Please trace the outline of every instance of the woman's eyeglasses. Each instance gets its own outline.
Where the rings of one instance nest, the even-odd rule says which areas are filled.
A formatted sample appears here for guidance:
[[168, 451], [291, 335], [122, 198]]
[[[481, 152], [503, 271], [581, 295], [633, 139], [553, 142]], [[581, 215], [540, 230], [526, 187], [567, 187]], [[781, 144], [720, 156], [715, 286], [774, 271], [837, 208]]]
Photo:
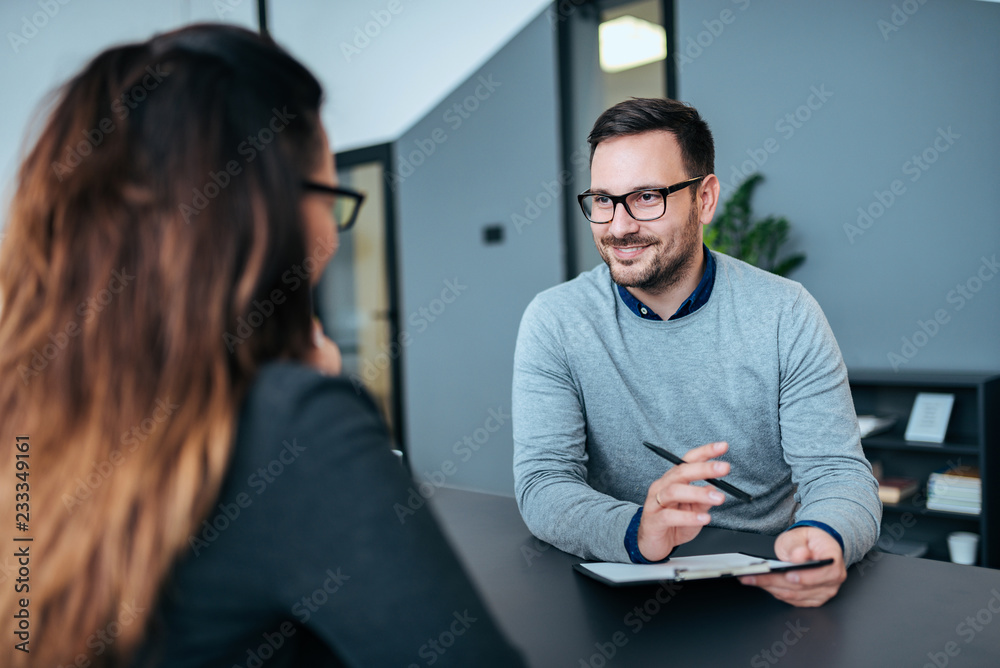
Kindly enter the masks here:
[[346, 231], [355, 223], [358, 213], [366, 195], [352, 189], [343, 187], [326, 185], [307, 180], [302, 180], [301, 185], [305, 190], [329, 195], [333, 197], [332, 211], [338, 231]]

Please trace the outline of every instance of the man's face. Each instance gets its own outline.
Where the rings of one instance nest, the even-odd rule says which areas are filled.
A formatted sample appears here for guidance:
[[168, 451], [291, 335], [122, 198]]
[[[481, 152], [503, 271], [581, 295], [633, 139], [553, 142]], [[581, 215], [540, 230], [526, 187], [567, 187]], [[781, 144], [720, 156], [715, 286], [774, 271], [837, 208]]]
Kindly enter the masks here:
[[[632, 287], [654, 294], [662, 293], [683, 278], [691, 267], [696, 266], [702, 250], [702, 224], [711, 221], [711, 211], [703, 222], [698, 204], [692, 201], [692, 190], [685, 189], [667, 196], [664, 214], [656, 220], [641, 222], [631, 217], [619, 203], [610, 223], [590, 223], [596, 247], [609, 268], [613, 281], [624, 287]], [[651, 131], [633, 135], [620, 136], [602, 141], [597, 145], [592, 162], [590, 191], [619, 196], [636, 190], [666, 187], [699, 175], [686, 173], [683, 167], [680, 148], [673, 134], [665, 131]], [[700, 184], [693, 184], [690, 189], [699, 188]]]

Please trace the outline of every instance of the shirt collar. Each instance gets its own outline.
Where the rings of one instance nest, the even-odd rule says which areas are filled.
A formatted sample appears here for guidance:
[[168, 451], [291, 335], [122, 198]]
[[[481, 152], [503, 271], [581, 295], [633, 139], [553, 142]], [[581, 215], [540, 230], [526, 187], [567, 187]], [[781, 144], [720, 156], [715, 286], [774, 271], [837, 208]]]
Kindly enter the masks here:
[[[688, 298], [682, 304], [668, 320], [675, 320], [695, 312], [707, 302], [714, 286], [716, 263], [709, 249], [703, 243], [703, 250], [706, 263], [703, 275], [698, 285]], [[618, 293], [626, 306], [637, 316], [644, 319], [654, 321], [662, 321], [662, 318], [623, 287], [616, 284]]]

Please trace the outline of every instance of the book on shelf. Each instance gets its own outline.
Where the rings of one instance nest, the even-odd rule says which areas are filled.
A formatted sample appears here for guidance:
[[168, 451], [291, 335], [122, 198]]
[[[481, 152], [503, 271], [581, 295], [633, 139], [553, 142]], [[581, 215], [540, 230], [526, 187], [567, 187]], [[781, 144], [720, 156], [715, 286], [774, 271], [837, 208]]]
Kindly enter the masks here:
[[944, 511], [973, 515], [979, 515], [981, 512], [981, 503], [967, 503], [928, 498], [926, 505], [927, 509], [931, 510]]
[[938, 510], [970, 514], [977, 514], [981, 513], [982, 497], [982, 488], [980, 475], [977, 467], [964, 465], [941, 470], [933, 473], [928, 478], [928, 488], [927, 509]]
[[980, 472], [978, 467], [967, 465], [960, 465], [938, 471], [931, 474], [931, 478], [945, 480], [957, 484], [974, 485], [976, 486], [980, 485]]
[[913, 478], [903, 477], [890, 477], [879, 480], [879, 488], [878, 492], [880, 500], [884, 503], [897, 503], [913, 495], [917, 490], [919, 486], [919, 481]]
[[960, 487], [938, 480], [930, 480], [928, 483], [928, 492], [929, 496], [934, 497], [961, 499], [976, 501], [981, 499], [981, 490], [978, 488], [968, 488]]
[[929, 495], [942, 495], [946, 496], [955, 495], [968, 495], [981, 496], [981, 480], [978, 467], [969, 466], [959, 466], [930, 473], [928, 481], [928, 489]]
[[860, 432], [860, 438], [866, 438], [889, 430], [896, 424], [897, 418], [892, 416], [860, 415], [857, 416]]

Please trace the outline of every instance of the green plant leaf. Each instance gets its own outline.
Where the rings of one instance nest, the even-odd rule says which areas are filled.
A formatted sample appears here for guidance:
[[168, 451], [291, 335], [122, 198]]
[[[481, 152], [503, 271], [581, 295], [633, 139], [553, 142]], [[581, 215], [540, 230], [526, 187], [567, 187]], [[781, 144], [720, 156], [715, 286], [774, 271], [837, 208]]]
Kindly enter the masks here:
[[710, 249], [721, 252], [782, 276], [792, 271], [804, 262], [805, 254], [800, 253], [780, 261], [777, 259], [780, 251], [789, 239], [791, 225], [785, 217], [770, 216], [754, 221], [751, 202], [756, 188], [765, 179], [761, 173], [752, 173], [733, 192], [711, 224], [706, 228], [703, 239]]
[[773, 273], [780, 276], [785, 276], [805, 262], [806, 256], [803, 252], [795, 255], [790, 256], [775, 266], [771, 271]]

